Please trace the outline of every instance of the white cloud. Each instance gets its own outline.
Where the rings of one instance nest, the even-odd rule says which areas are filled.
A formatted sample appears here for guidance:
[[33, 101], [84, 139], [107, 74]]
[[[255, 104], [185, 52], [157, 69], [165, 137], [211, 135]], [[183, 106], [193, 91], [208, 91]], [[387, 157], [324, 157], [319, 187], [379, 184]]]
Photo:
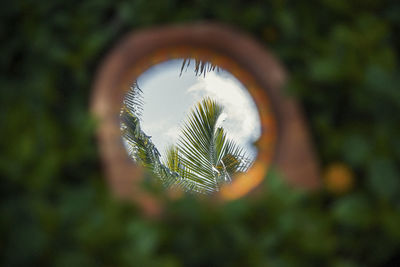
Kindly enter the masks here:
[[179, 126], [173, 126], [169, 128], [163, 133], [163, 137], [164, 135], [166, 139], [173, 140], [177, 140], [181, 131]]
[[255, 105], [251, 97], [245, 88], [233, 76], [229, 77], [225, 72], [223, 76], [211, 71], [204, 77], [198, 77], [198, 82], [189, 88], [188, 87], [187, 93], [196, 101], [200, 101], [203, 97], [208, 96], [216, 100], [224, 106], [224, 117], [219, 122], [226, 130], [229, 138], [236, 140], [240, 144], [247, 147], [252, 143], [258, 139], [261, 133], [259, 116]]

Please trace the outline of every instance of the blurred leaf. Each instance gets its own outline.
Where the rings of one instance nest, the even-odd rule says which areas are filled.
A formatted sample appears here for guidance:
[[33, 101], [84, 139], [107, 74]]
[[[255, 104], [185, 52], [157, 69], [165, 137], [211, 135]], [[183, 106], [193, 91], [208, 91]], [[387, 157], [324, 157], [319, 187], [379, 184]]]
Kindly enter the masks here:
[[400, 189], [400, 180], [398, 175], [399, 173], [398, 169], [394, 163], [387, 159], [381, 158], [373, 161], [368, 167], [368, 184], [372, 192], [376, 194], [377, 197], [385, 199], [392, 199], [396, 196]]
[[357, 227], [361, 228], [369, 227], [373, 222], [374, 218], [374, 214], [367, 200], [364, 196], [360, 195], [350, 195], [337, 200], [334, 205], [332, 210], [334, 218], [341, 224], [348, 226], [357, 228]]
[[362, 166], [370, 155], [371, 148], [366, 139], [362, 135], [358, 134], [359, 135], [348, 135], [346, 139], [345, 138], [344, 143], [342, 151], [344, 159], [355, 166]]

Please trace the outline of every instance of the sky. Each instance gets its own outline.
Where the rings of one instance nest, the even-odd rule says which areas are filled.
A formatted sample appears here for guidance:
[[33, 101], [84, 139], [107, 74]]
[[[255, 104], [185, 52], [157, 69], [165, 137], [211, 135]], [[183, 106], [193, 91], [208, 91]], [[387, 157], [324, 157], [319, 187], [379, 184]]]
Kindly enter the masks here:
[[238, 144], [244, 147], [250, 157], [255, 158], [257, 150], [253, 147], [252, 143], [258, 139], [261, 133], [260, 119], [254, 102], [250, 95], [241, 83], [230, 73], [222, 69], [215, 71], [209, 72], [204, 76], [196, 76], [194, 70], [194, 61], [186, 68], [180, 77], [180, 72], [183, 60], [181, 59], [167, 61], [152, 67], [139, 76], [137, 82], [143, 93], [144, 104], [143, 108], [142, 129], [146, 134], [152, 136], [151, 139], [163, 156], [168, 145], [177, 143], [180, 130], [184, 123], [187, 116], [196, 103], [206, 96], [215, 100], [223, 106], [224, 111], [219, 120], [218, 124], [224, 128], [228, 138], [235, 140]]

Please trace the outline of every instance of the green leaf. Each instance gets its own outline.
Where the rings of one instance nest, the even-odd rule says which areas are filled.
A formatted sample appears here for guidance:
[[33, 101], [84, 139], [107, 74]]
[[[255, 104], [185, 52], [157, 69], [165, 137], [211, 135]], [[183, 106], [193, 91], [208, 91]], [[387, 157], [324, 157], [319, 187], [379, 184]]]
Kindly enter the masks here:
[[394, 162], [388, 159], [381, 158], [374, 161], [369, 165], [368, 169], [367, 182], [370, 189], [377, 196], [386, 199], [393, 199], [399, 194], [400, 190], [400, 181], [398, 175], [399, 171]]

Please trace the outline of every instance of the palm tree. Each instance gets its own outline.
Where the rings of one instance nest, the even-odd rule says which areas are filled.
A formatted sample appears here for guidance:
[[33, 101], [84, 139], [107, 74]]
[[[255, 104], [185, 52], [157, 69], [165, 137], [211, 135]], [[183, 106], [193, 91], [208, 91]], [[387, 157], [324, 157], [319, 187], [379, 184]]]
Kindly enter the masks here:
[[124, 100], [120, 115], [122, 136], [129, 155], [134, 161], [142, 165], [159, 178], [165, 187], [179, 187], [185, 191], [209, 194], [218, 191], [222, 184], [231, 182], [234, 175], [240, 172], [246, 172], [253, 162], [246, 155], [245, 151], [232, 140], [228, 139], [224, 129], [217, 124], [219, 118], [223, 111], [223, 107], [214, 100], [206, 97], [198, 103], [191, 111], [182, 129], [177, 144], [167, 149], [165, 160], [161, 159], [161, 155], [149, 136], [142, 130], [140, 124], [143, 107], [142, 92], [138, 85], [134, 83]]

